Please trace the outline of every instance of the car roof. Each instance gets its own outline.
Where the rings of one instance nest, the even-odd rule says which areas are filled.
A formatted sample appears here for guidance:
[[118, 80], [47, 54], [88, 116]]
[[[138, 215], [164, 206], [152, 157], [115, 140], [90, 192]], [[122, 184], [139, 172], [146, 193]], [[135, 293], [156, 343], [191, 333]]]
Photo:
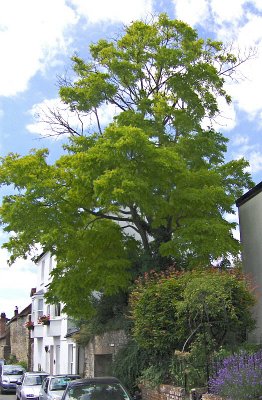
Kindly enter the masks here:
[[2, 364], [3, 371], [5, 370], [9, 370], [14, 369], [21, 370], [25, 371], [25, 368], [24, 367], [20, 365], [16, 365], [4, 364], [3, 366]]
[[49, 374], [47, 372], [39, 371], [41, 372], [37, 371], [28, 371], [23, 374], [28, 375], [44, 375], [48, 376]]
[[76, 374], [56, 374], [54, 375], [49, 375], [50, 378], [57, 377], [75, 377], [79, 376], [80, 378], [80, 375]]
[[95, 377], [91, 378], [86, 378], [80, 379], [73, 381], [69, 382], [68, 386], [72, 387], [73, 386], [89, 384], [98, 383], [109, 383], [107, 384], [114, 383], [121, 383], [117, 378], [113, 377]]

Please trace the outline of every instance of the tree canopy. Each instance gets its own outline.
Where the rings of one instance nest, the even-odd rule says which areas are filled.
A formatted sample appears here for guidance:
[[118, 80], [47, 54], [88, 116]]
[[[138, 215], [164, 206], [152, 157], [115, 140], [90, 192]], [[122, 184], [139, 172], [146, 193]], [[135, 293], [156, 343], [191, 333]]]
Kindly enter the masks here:
[[[95, 115], [97, 124], [92, 133], [83, 127], [78, 131], [68, 125], [59, 112], [54, 112], [49, 121], [54, 132], [70, 134], [62, 156], [51, 165], [48, 161], [48, 149], [34, 150], [26, 156], [11, 153], [1, 159], [0, 184], [13, 186], [16, 190], [3, 198], [0, 214], [4, 229], [12, 235], [4, 246], [11, 252], [11, 262], [20, 256], [27, 257], [34, 247], [39, 245], [56, 255], [58, 265], [54, 272], [48, 295], [51, 302], [58, 299], [66, 304], [66, 311], [73, 315], [85, 315], [90, 308], [94, 291], [110, 294], [126, 289], [138, 272], [149, 268], [164, 269], [173, 263], [188, 268], [209, 265], [212, 260], [239, 252], [239, 244], [231, 232], [236, 225], [225, 218], [226, 213], [233, 213], [235, 200], [253, 183], [245, 169], [247, 162], [243, 159], [225, 162], [227, 138], [212, 128], [212, 121], [219, 112], [218, 98], [223, 97], [230, 103], [230, 96], [224, 91], [224, 82], [227, 76], [232, 76], [241, 60], [226, 51], [220, 42], [200, 39], [195, 29], [180, 21], [172, 20], [163, 14], [150, 23], [136, 21], [126, 27], [122, 37], [112, 41], [102, 40], [90, 46], [90, 60], [86, 61], [76, 56], [72, 57], [74, 74], [71, 81], [61, 79], [60, 96], [62, 101], [81, 118], [81, 113]], [[115, 114], [107, 127], [100, 123], [101, 107], [114, 106]], [[210, 126], [204, 127], [208, 118]]]

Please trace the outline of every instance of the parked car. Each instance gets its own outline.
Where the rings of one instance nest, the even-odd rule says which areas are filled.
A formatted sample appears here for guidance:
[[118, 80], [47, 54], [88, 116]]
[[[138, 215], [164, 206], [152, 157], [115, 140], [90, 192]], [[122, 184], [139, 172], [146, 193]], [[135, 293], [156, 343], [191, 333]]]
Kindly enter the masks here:
[[64, 392], [61, 400], [125, 400], [131, 400], [131, 396], [129, 395], [127, 391], [118, 379], [113, 377], [99, 377], [95, 378], [82, 379], [75, 381], [69, 383], [66, 388]]
[[44, 379], [50, 374], [43, 372], [25, 372], [22, 376], [20, 380], [17, 381], [16, 394], [16, 399], [19, 400], [38, 400], [39, 398], [39, 392]]
[[1, 366], [0, 385], [0, 389], [1, 393], [10, 392], [16, 392], [17, 381], [19, 380], [25, 371], [25, 369], [20, 365], [10, 365], [6, 364]]
[[60, 400], [64, 391], [67, 386], [68, 383], [72, 380], [81, 379], [80, 375], [70, 374], [67, 374], [63, 375], [51, 375], [45, 378], [40, 389], [39, 394], [39, 400]]

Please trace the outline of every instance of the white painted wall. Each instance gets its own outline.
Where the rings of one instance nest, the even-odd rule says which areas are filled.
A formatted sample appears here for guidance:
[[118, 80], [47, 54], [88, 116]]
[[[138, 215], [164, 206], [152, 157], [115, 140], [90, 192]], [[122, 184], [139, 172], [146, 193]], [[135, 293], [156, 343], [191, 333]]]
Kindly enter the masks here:
[[254, 316], [257, 322], [256, 329], [249, 336], [249, 340], [254, 343], [261, 344], [262, 342], [262, 192], [260, 191], [254, 196], [249, 198], [239, 206], [240, 237], [242, 245], [242, 254], [244, 271], [252, 281], [252, 284], [255, 288], [257, 303], [254, 309]]
[[[67, 315], [61, 312], [60, 315], [57, 315], [57, 307], [54, 305], [49, 305], [45, 303], [44, 294], [47, 290], [47, 285], [51, 282], [50, 272], [56, 265], [55, 260], [50, 253], [46, 253], [38, 260], [37, 264], [38, 270], [36, 292], [32, 297], [32, 317], [35, 327], [30, 336], [34, 339], [34, 347], [33, 368], [35, 371], [40, 370], [55, 374], [79, 373], [78, 368], [78, 346], [73, 342], [71, 338], [65, 338], [68, 331], [68, 327], [72, 324]], [[43, 326], [37, 323], [40, 314], [50, 315], [50, 326]], [[83, 366], [79, 369], [83, 370]]]

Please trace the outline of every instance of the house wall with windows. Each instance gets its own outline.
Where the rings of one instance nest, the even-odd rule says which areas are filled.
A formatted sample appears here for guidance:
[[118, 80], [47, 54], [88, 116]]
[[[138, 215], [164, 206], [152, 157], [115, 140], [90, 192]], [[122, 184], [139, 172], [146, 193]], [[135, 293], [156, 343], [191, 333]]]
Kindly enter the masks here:
[[[44, 371], [53, 374], [57, 374], [76, 373], [82, 375], [84, 370], [83, 357], [81, 354], [85, 351], [73, 341], [72, 336], [77, 329], [73, 320], [64, 313], [62, 304], [58, 304], [50, 305], [45, 302], [44, 294], [46, 293], [48, 285], [51, 281], [50, 273], [56, 265], [55, 259], [49, 252], [41, 255], [38, 259], [36, 263], [38, 267], [37, 284], [34, 292], [32, 295], [32, 311], [31, 320], [34, 325], [34, 329], [29, 332], [34, 343], [33, 370]], [[45, 315], [47, 321], [41, 321]]]
[[262, 182], [261, 182], [237, 200], [236, 204], [239, 211], [239, 216], [240, 238], [242, 246], [242, 252], [243, 268], [245, 273], [251, 280], [252, 284], [255, 289], [256, 299], [257, 300], [256, 305], [253, 310], [253, 314], [256, 321], [256, 328], [249, 336], [249, 341], [253, 343], [260, 344], [262, 343]]

